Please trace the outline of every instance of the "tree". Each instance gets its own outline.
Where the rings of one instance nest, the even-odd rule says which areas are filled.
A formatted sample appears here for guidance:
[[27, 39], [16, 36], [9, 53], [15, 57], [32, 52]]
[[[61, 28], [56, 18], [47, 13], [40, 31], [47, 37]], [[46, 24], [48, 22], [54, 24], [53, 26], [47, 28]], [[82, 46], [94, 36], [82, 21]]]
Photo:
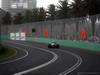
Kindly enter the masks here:
[[71, 3], [72, 10], [71, 10], [73, 15], [75, 16], [73, 17], [82, 17], [88, 15], [86, 14], [91, 15], [99, 14], [100, 12], [100, 0], [73, 0], [72, 5]]
[[37, 14], [38, 18], [38, 21], [44, 21], [46, 17], [46, 13], [44, 9], [44, 7], [43, 9], [42, 7], [38, 9], [38, 16]]
[[0, 25], [2, 25], [2, 16], [3, 18], [6, 13], [6, 11], [0, 8]]
[[40, 21], [44, 21], [46, 16], [46, 12], [45, 12], [44, 8], [40, 7], [42, 8], [37, 8], [30, 10], [25, 11], [24, 16], [24, 22], [28, 23]]
[[35, 17], [33, 12], [31, 11], [33, 10], [26, 10], [23, 15], [24, 15], [24, 23], [29, 23], [34, 21], [34, 17]]
[[85, 7], [83, 7], [87, 10], [87, 14], [92, 15], [99, 14], [100, 12], [100, 0], [84, 0], [84, 3]]
[[64, 1], [60, 0], [59, 3], [58, 7], [57, 5], [58, 8], [57, 17], [63, 19], [64, 18], [68, 18], [69, 16], [69, 12], [70, 8], [69, 7], [68, 0], [62, 0]]
[[48, 13], [48, 17], [50, 20], [54, 20], [56, 15], [56, 11], [55, 6], [54, 4], [50, 4], [48, 8], [47, 15]]
[[10, 25], [12, 22], [12, 18], [10, 13], [9, 12], [5, 12], [7, 13], [2, 17], [2, 24], [6, 25]]
[[22, 24], [23, 22], [23, 18], [24, 18], [22, 14], [23, 13], [17, 13], [14, 17], [13, 23], [16, 24]]
[[[83, 0], [73, 0], [73, 2], [71, 4], [71, 13], [73, 17], [80, 17], [84, 16], [84, 11], [83, 13], [84, 9], [83, 5], [84, 7]], [[85, 15], [86, 17], [86, 14]]]
[[[84, 0], [84, 4], [85, 6], [84, 7], [86, 11], [86, 14], [91, 15], [89, 16], [94, 15], [95, 15], [100, 13], [100, 0]], [[92, 34], [94, 37], [95, 29], [95, 24], [96, 18], [95, 17], [93, 18], [92, 16], [91, 20], [92, 24]]]

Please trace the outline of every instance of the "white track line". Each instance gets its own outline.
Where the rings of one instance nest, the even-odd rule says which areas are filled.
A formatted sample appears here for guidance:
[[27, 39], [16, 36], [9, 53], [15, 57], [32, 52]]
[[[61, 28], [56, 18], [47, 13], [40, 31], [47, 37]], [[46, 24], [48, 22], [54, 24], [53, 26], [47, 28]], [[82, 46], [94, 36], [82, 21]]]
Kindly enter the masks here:
[[58, 50], [69, 54], [77, 58], [77, 60], [78, 60], [76, 64], [71, 67], [63, 72], [62, 72], [58, 75], [66, 75], [73, 71], [80, 66], [82, 62], [83, 62], [81, 57], [80, 56], [76, 54], [65, 50], [59, 49], [54, 49], [58, 51]]
[[60, 49], [59, 50], [63, 52], [68, 53], [74, 56], [78, 59], [77, 63], [68, 69], [58, 75], [66, 75], [70, 73], [80, 66], [82, 62], [82, 58], [76, 54], [71, 52]]
[[[25, 45], [24, 44], [9, 42], [11, 43], [20, 45], [32, 48], [35, 48], [46, 52], [50, 53], [54, 56], [53, 59], [43, 64], [36, 67], [32, 68], [28, 70], [23, 71], [15, 74], [13, 75], [20, 75], [25, 74], [30, 72], [44, 67], [48, 65], [53, 63], [54, 62], [58, 59], [58, 55], [53, 52], [46, 49], [36, 47]], [[6, 40], [6, 42], [7, 42], [7, 41]]]

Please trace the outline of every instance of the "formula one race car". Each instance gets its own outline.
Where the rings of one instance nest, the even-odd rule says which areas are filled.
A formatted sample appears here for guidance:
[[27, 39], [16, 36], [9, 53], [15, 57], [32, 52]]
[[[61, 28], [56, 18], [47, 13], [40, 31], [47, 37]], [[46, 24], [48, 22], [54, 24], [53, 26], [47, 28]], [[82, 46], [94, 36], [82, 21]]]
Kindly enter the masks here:
[[60, 47], [59, 44], [55, 43], [56, 42], [51, 42], [48, 46], [48, 48], [59, 48]]

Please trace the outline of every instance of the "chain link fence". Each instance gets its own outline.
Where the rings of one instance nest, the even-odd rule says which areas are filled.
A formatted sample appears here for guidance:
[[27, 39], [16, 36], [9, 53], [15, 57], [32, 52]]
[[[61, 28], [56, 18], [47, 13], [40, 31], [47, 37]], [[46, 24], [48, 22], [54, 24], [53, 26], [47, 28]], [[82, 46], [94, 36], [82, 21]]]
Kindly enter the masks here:
[[[79, 18], [66, 19], [58, 20], [50, 21], [46, 21], [31, 23], [24, 24], [14, 25], [1, 25], [1, 35], [6, 35], [10, 36], [8, 35], [13, 32], [14, 33], [19, 32], [23, 32], [21, 31], [27, 32], [27, 37], [36, 37], [49, 38], [53, 39], [66, 40], [78, 41], [82, 40], [85, 41], [100, 42], [99, 38], [100, 40], [100, 14], [97, 15], [91, 16], [90, 16]], [[34, 32], [32, 32], [32, 28], [34, 28], [37, 30]], [[83, 35], [84, 39], [82, 37]], [[45, 31], [46, 29], [46, 33]], [[46, 34], [48, 35], [45, 35]]]

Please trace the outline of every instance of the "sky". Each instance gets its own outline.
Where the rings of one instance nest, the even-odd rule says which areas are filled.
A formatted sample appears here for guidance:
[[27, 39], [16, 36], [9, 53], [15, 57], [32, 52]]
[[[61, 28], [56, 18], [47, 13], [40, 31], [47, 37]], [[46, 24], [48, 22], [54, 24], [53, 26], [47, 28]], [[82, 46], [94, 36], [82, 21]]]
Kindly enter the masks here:
[[47, 8], [49, 4], [55, 4], [56, 5], [57, 4], [59, 0], [37, 0], [37, 7], [42, 7]]
[[[49, 6], [47, 5], [54, 4], [56, 5], [57, 4], [59, 0], [37, 0], [37, 7], [42, 7], [47, 8]], [[1, 0], [0, 1], [0, 9], [1, 7]]]
[[1, 0], [0, 1], [0, 9], [1, 7]]

